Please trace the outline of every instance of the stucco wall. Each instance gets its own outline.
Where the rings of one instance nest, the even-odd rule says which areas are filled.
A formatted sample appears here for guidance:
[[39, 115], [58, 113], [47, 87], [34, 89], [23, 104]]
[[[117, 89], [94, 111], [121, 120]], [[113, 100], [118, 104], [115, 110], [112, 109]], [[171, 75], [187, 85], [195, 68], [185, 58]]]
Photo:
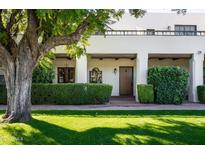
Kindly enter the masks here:
[[[98, 67], [102, 72], [102, 76], [103, 83], [105, 83], [113, 85], [112, 97], [113, 96], [119, 96], [119, 67], [122, 66], [133, 66], [133, 80], [134, 84], [133, 89], [133, 95], [135, 95], [135, 80], [136, 82], [135, 78], [136, 66], [136, 62], [135, 60], [127, 59], [117, 59], [119, 60], [111, 59], [105, 59], [101, 60], [97, 59], [90, 59], [88, 62], [88, 70], [91, 71], [94, 67]], [[117, 68], [117, 72], [115, 75], [114, 72], [114, 68]], [[89, 76], [89, 73], [88, 74]]]
[[75, 67], [76, 65], [76, 64], [75, 60], [69, 60], [66, 58], [56, 58], [54, 62], [55, 68], [54, 66], [55, 72], [55, 77], [53, 81], [53, 83], [57, 83], [57, 68], [60, 67]]
[[174, 60], [170, 58], [167, 58], [160, 60], [157, 58], [151, 58], [153, 59], [149, 59], [148, 65], [149, 67], [158, 66], [179, 66], [187, 70], [188, 72], [189, 70], [189, 59], [178, 59]]
[[205, 36], [109, 36], [105, 37], [101, 36], [92, 36], [89, 41], [91, 45], [87, 47], [87, 53], [92, 54], [96, 53], [97, 54], [103, 53], [106, 54], [116, 53], [127, 54], [131, 53], [130, 54], [143, 52], [160, 54], [160, 53], [169, 54], [191, 54], [196, 53], [201, 50], [203, 54], [205, 50]]
[[167, 30], [168, 25], [169, 26], [172, 28], [169, 30], [174, 30], [174, 25], [197, 25], [197, 30], [201, 30], [201, 31], [205, 30], [205, 24], [204, 20], [205, 16], [205, 13], [189, 13], [188, 11], [186, 15], [178, 15], [177, 13], [173, 12], [171, 13], [147, 13], [141, 18], [136, 18], [132, 16], [131, 17], [129, 13], [123, 15], [122, 19], [119, 20], [121, 21], [114, 23], [116, 24], [111, 25], [112, 28], [116, 30], [118, 29], [121, 30], [123, 29], [128, 30], [135, 30], [133, 29], [140, 30], [150, 29], [163, 30]]

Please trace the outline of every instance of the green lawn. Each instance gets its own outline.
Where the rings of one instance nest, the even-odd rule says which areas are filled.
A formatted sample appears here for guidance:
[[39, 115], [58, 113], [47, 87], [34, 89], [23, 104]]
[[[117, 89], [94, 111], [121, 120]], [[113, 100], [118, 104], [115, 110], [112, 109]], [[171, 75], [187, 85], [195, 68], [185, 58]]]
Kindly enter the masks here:
[[[92, 144], [90, 145], [99, 144], [164, 144], [205, 144], [205, 111], [35, 111], [33, 114], [33, 120], [28, 123], [0, 124], [0, 144], [81, 144]], [[1, 110], [0, 115], [4, 114]]]

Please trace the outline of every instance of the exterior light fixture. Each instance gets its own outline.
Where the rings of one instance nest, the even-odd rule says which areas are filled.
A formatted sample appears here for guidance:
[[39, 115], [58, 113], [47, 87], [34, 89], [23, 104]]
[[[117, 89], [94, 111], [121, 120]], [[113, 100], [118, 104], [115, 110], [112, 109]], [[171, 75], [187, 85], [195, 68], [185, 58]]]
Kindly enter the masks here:
[[199, 54], [200, 54], [203, 52], [201, 51], [196, 52]]
[[117, 72], [117, 68], [114, 68], [114, 71], [113, 71], [115, 75]]

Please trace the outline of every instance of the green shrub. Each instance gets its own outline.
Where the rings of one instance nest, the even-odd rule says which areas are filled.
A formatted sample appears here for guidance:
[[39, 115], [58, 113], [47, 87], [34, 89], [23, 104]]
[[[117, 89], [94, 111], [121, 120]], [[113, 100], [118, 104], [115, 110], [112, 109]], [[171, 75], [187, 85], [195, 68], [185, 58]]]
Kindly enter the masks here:
[[138, 98], [141, 103], [153, 103], [154, 101], [154, 94], [153, 85], [147, 84], [148, 85], [144, 84], [140, 84], [138, 85], [137, 86]]
[[200, 102], [205, 103], [205, 85], [200, 85], [202, 86], [198, 86], [197, 89], [198, 98]]
[[43, 67], [39, 65], [34, 69], [32, 79], [33, 84], [34, 83], [52, 83], [52, 82], [55, 77], [54, 67], [52, 66], [51, 66], [48, 68], [43, 68]]
[[53, 52], [50, 52], [42, 58], [38, 63], [38, 64], [34, 70], [33, 72], [32, 81], [34, 83], [52, 83], [52, 82], [55, 77], [54, 65], [53, 61], [55, 58], [55, 56]]
[[[110, 96], [111, 98], [112, 87], [111, 85], [103, 84], [86, 84], [70, 83], [68, 84], [33, 84], [32, 87], [32, 94], [31, 101], [32, 99], [32, 104], [60, 104], [58, 105], [65, 104], [63, 105], [70, 104], [74, 104], [72, 105], [79, 104], [101, 104], [109, 101]], [[0, 97], [4, 98], [2, 99], [1, 103], [5, 103], [6, 98], [4, 94], [5, 94], [5, 92], [0, 92]], [[4, 91], [6, 90], [2, 88], [2, 90], [0, 91]]]
[[188, 79], [189, 75], [187, 71], [179, 67], [173, 66], [158, 66], [156, 67], [150, 68], [148, 71], [148, 83], [153, 85], [154, 86], [155, 100], [156, 103], [167, 104], [167, 103], [174, 104], [180, 104], [185, 99], [187, 87]]

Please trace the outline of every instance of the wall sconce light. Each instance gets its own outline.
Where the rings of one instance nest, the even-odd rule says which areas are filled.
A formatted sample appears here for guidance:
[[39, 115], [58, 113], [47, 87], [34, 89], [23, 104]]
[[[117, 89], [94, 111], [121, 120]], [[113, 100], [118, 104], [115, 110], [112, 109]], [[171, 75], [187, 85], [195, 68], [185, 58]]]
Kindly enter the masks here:
[[198, 51], [198, 54], [201, 54], [202, 52], [203, 51]]
[[114, 68], [114, 71], [113, 71], [115, 75], [117, 72], [117, 68]]

